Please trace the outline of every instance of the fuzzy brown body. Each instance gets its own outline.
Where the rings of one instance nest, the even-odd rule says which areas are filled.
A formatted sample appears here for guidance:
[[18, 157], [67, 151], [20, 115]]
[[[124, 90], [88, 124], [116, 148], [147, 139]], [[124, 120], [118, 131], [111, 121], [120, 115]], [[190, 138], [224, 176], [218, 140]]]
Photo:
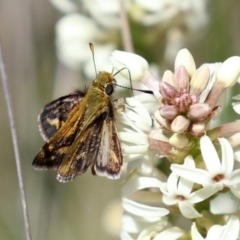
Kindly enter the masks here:
[[123, 160], [121, 148], [115, 125], [115, 112], [110, 97], [113, 91], [113, 85], [115, 82], [113, 75], [107, 72], [100, 72], [97, 77], [92, 83], [85, 96], [80, 92], [75, 92], [60, 98], [46, 105], [39, 117], [40, 125], [40, 130], [45, 140], [48, 141], [38, 153], [33, 162], [34, 168], [39, 170], [50, 169], [54, 169], [58, 170], [57, 179], [61, 182], [67, 182], [73, 179], [75, 176], [80, 175], [86, 171], [88, 167], [92, 167], [92, 172], [109, 178], [116, 179], [120, 176]]

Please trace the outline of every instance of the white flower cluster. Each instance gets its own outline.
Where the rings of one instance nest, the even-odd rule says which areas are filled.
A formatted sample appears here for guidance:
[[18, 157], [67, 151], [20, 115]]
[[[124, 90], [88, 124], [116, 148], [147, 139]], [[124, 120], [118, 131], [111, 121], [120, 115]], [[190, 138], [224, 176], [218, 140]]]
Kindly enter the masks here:
[[[109, 65], [107, 57], [116, 47], [119, 42], [118, 33], [121, 26], [120, 11], [120, 5], [118, 0], [62, 0], [50, 0], [51, 3], [59, 10], [65, 14], [58, 22], [56, 26], [56, 42], [57, 52], [59, 60], [69, 67], [78, 70], [83, 67], [85, 74], [91, 79], [94, 77], [92, 69], [92, 65], [89, 64], [89, 59], [91, 62], [91, 56], [85, 54], [88, 42], [93, 42], [98, 50], [98, 54], [103, 60], [96, 65], [101, 69], [108, 69]], [[130, 19], [141, 25], [148, 26], [152, 26], [158, 24], [163, 25], [164, 30], [167, 23], [170, 26], [165, 33], [167, 39], [167, 43], [165, 55], [167, 60], [172, 62], [173, 58], [182, 46], [184, 42], [190, 39], [187, 33], [194, 34], [202, 32], [198, 30], [202, 28], [208, 23], [208, 17], [206, 9], [206, 0], [199, 1], [193, 0], [184, 1], [172, 0], [163, 0], [165, 1], [153, 0], [147, 2], [143, 0], [124, 0], [126, 10]], [[185, 30], [183, 31], [183, 25]]]
[[[208, 239], [234, 240], [239, 239], [240, 227], [239, 213], [240, 193], [240, 171], [238, 167], [237, 156], [235, 149], [239, 148], [239, 139], [240, 127], [238, 122], [227, 123], [217, 127], [216, 122], [212, 117], [216, 117], [218, 113], [220, 96], [237, 82], [240, 72], [240, 57], [231, 57], [222, 64], [205, 64], [204, 71], [196, 71], [195, 63], [190, 53], [185, 49], [178, 54], [175, 64], [176, 73], [172, 75], [170, 83], [166, 84], [163, 96], [157, 79], [150, 73], [147, 62], [137, 55], [116, 51], [112, 55], [112, 60], [114, 67], [119, 68], [126, 66], [131, 72], [133, 81], [140, 81], [153, 91], [155, 97], [141, 94], [126, 100], [126, 110], [121, 113], [119, 133], [126, 161], [126, 179], [122, 189], [123, 223], [121, 235], [121, 239], [127, 240], [164, 239], [177, 239], [188, 234], [186, 230], [187, 225], [193, 240]], [[196, 104], [196, 100], [208, 106], [211, 111], [203, 112], [203, 117], [193, 121], [194, 124], [203, 124], [202, 136], [191, 135], [190, 126], [181, 134], [187, 136], [188, 144], [182, 144], [183, 136], [179, 137], [163, 124], [164, 114], [159, 122], [157, 118], [151, 119], [152, 113], [160, 107], [173, 106], [176, 98], [183, 101], [186, 93], [190, 94], [190, 98], [195, 100], [187, 104]], [[157, 161], [155, 157], [156, 153], [160, 157], [171, 160], [170, 168], [172, 172], [167, 174], [156, 167]], [[179, 72], [178, 66], [184, 66], [191, 78], [186, 77], [185, 70]], [[221, 225], [217, 220], [218, 216], [224, 217], [225, 225]], [[172, 146], [170, 133], [174, 135], [176, 140]], [[201, 87], [206, 76], [208, 83]], [[171, 82], [178, 92], [174, 94]], [[190, 91], [186, 81], [190, 81]], [[167, 219], [170, 213], [170, 219], [174, 218], [174, 221]], [[167, 128], [169, 134], [164, 134]], [[206, 222], [207, 216], [212, 216]], [[210, 69], [206, 75], [206, 68]], [[198, 111], [203, 111], [202, 106]], [[168, 79], [171, 74], [167, 73]], [[183, 229], [183, 222], [186, 222]], [[211, 222], [211, 218], [216, 220]], [[191, 221], [191, 225], [186, 220]], [[154, 109], [148, 106], [154, 106]]]

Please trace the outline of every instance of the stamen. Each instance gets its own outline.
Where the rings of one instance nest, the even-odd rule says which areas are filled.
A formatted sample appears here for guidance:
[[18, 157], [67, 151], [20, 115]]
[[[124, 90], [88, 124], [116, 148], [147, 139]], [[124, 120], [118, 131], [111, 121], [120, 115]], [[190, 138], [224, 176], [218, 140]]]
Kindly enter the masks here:
[[217, 175], [212, 179], [216, 182], [219, 182], [224, 179], [224, 175], [223, 174], [219, 174]]

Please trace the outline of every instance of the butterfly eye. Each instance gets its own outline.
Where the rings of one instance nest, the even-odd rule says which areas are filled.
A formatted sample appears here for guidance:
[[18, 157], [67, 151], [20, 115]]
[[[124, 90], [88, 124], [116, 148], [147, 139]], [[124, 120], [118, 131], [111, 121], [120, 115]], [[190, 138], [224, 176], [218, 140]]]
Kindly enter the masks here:
[[112, 84], [108, 84], [105, 88], [105, 92], [107, 95], [111, 95], [112, 94], [114, 89], [113, 90], [113, 85]]

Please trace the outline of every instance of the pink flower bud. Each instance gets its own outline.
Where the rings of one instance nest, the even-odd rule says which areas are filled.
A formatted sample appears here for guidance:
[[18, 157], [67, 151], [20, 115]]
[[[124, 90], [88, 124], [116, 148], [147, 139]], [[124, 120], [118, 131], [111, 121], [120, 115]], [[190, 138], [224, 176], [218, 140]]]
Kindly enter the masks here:
[[187, 117], [191, 119], [201, 121], [207, 118], [211, 112], [211, 109], [208, 104], [202, 103], [198, 103], [191, 105], [189, 108], [189, 110], [187, 114]]
[[176, 106], [172, 105], [168, 105], [163, 107], [160, 109], [160, 115], [164, 118], [168, 120], [172, 120], [177, 116], [179, 112], [178, 113], [178, 108]]
[[174, 75], [174, 84], [176, 87], [178, 92], [183, 93], [187, 93], [189, 90], [189, 76], [187, 71], [185, 67], [184, 66], [180, 66], [175, 70]]
[[160, 85], [160, 92], [163, 98], [165, 98], [167, 100], [173, 99], [176, 96], [177, 92], [175, 88], [171, 85], [166, 82], [161, 82]]

